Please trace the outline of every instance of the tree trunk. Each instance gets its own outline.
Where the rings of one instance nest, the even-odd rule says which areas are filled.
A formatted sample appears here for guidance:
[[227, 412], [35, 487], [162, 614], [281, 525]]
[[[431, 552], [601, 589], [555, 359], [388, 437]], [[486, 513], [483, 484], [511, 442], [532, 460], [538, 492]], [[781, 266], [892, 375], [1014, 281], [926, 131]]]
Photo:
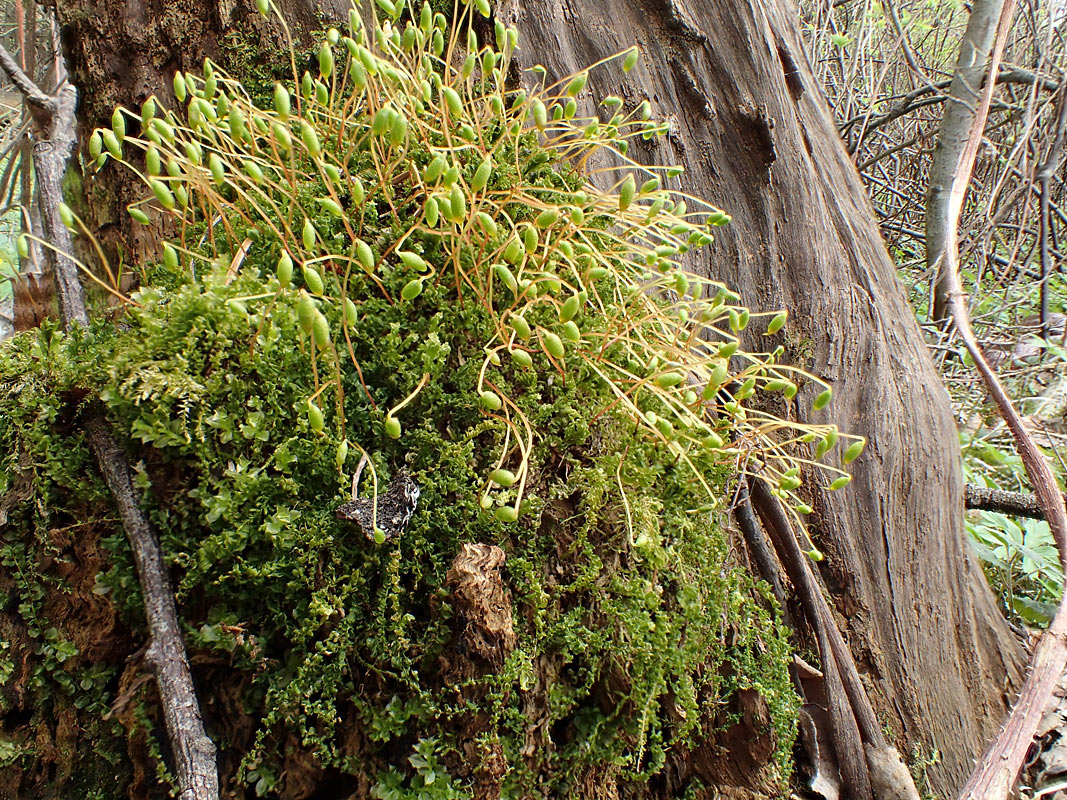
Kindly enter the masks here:
[[787, 360], [833, 383], [835, 400], [825, 412], [809, 412], [814, 393], [799, 392], [798, 419], [832, 422], [869, 440], [866, 452], [852, 465], [854, 478], [846, 490], [813, 497], [815, 542], [828, 553], [822, 570], [847, 637], [879, 711], [906, 755], [913, 746], [940, 751], [943, 762], [931, 771], [936, 790], [947, 793], [959, 788], [1007, 712], [1011, 686], [1019, 684], [1024, 656], [997, 610], [962, 528], [962, 484], [952, 412], [884, 247], [864, 189], [836, 133], [805, 56], [792, 5], [785, 0], [739, 3], [728, 0], [613, 0], [551, 4], [511, 1], [500, 14], [519, 28], [524, 66], [542, 63], [550, 76], [562, 76], [638, 42], [645, 56], [633, 72], [601, 70], [593, 84], [597, 95], [617, 94], [633, 104], [650, 99], [654, 116], [674, 119], [673, 134], [651, 152], [652, 161], [685, 165], [685, 190], [723, 207], [734, 217], [712, 246], [710, 263], [692, 265], [733, 287], [756, 312], [786, 307], [792, 317], [783, 340]]
[[[804, 55], [793, 8], [785, 0], [684, 2], [680, 0], [509, 0], [495, 9], [498, 17], [519, 27], [522, 66], [542, 63], [556, 79], [638, 42], [646, 58], [626, 77], [610, 67], [595, 74], [594, 92], [622, 96], [630, 107], [649, 98], [658, 116], [674, 120], [673, 133], [650, 153], [654, 161], [684, 164], [686, 191], [718, 204], [734, 217], [720, 232], [709, 263], [693, 265], [735, 288], [755, 311], [788, 308], [793, 319], [782, 340], [788, 360], [834, 384], [835, 402], [827, 411], [810, 412], [811, 390], [801, 390], [794, 413], [800, 419], [837, 422], [842, 429], [868, 437], [867, 452], [853, 465], [854, 481], [845, 491], [813, 495], [814, 514], [810, 528], [827, 557], [821, 572], [882, 721], [888, 724], [903, 752], [939, 750], [944, 761], [931, 772], [936, 790], [950, 792], [962, 784], [972, 764], [1007, 712], [1010, 688], [1018, 683], [1024, 656], [1001, 617], [964, 538], [962, 485], [951, 410], [883, 246], [861, 182], [840, 143]], [[76, 0], [59, 8], [73, 81], [82, 93], [81, 136], [107, 121], [115, 103], [136, 107], [153, 92], [172, 104], [169, 76], [210, 56], [226, 65], [224, 33], [237, 28], [255, 42], [263, 28], [251, 3], [188, 6], [165, 0], [120, 4]], [[95, 221], [131, 254], [147, 252], [150, 242], [131, 239], [122, 211], [123, 205], [142, 195], [114, 165], [86, 181]], [[283, 9], [291, 22], [311, 24], [306, 3], [294, 0]]]

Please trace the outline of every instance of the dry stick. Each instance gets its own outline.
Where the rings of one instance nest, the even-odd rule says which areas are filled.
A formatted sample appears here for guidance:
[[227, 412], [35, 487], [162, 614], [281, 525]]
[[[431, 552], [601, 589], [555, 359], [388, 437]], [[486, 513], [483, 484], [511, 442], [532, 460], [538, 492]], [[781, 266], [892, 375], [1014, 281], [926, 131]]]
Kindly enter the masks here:
[[[947, 231], [943, 273], [949, 281], [949, 309], [954, 323], [1000, 413], [1014, 436], [1019, 453], [1054, 537], [1063, 563], [1067, 565], [1067, 510], [1050, 469], [1022, 423], [1007, 394], [983, 354], [972, 329], [958, 272], [957, 236], [960, 212], [991, 101], [993, 82], [987, 81], [971, 131], [954, 169], [946, 220]], [[1061, 601], [1059, 609], [1034, 649], [1031, 668], [1017, 701], [998, 737], [988, 748], [960, 794], [960, 800], [1007, 800], [1057, 680], [1067, 664], [1067, 602]], [[1001, 14], [989, 69], [994, 75], [1001, 58], [1014, 10], [1014, 0], [1007, 0]]]
[[1045, 515], [1037, 498], [1031, 494], [1001, 490], [967, 484], [965, 488], [964, 504], [966, 509], [976, 509], [1036, 519], [1044, 519]]
[[[117, 507], [132, 552], [142, 591], [149, 634], [145, 661], [155, 676], [180, 788], [180, 800], [217, 800], [219, 794], [215, 747], [205, 732], [185, 651], [175, 605], [157, 535], [141, 510], [126, 455], [116, 440], [100, 407], [91, 407], [86, 416], [86, 433]], [[45, 235], [54, 247], [44, 248], [55, 276], [61, 316], [67, 331], [89, 324], [77, 267], [67, 254], [74, 250], [70, 234], [58, 215], [62, 196], [61, 179], [74, 142], [76, 90], [67, 84], [53, 98], [45, 94], [20, 70], [8, 52], [0, 45], [0, 66], [23, 94], [32, 114], [37, 138], [33, 154]]]

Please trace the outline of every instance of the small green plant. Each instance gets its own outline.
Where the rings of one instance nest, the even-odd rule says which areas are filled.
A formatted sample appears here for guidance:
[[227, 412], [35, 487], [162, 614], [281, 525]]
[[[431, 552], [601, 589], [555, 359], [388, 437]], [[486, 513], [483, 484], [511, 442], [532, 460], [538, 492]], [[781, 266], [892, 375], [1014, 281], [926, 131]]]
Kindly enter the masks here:
[[[302, 73], [293, 89], [276, 84], [272, 109], [257, 108], [241, 88], [208, 61], [202, 75], [175, 74], [175, 92], [189, 103], [180, 118], [151, 98], [138, 113], [119, 108], [111, 128], [94, 132], [89, 149], [99, 165], [139, 149], [152, 198], [129, 208], [134, 218], [147, 223], [157, 214], [173, 217], [182, 236], [164, 247], [163, 261], [195, 272], [215, 261], [237, 273], [250, 248], [270, 248], [277, 260], [278, 289], [239, 302], [296, 306], [317, 383], [305, 406], [313, 433], [333, 425], [348, 451], [340, 360], [359, 366], [350, 333], [365, 303], [375, 296], [419, 310], [420, 297], [428, 286], [447, 286], [456, 303], [471, 303], [491, 315], [494, 333], [479, 345], [478, 393], [485, 416], [506, 433], [481, 490], [481, 504], [505, 522], [520, 515], [537, 431], [514, 392], [521, 370], [552, 371], [564, 382], [583, 372], [609, 386], [619, 407], [662, 446], [666, 456], [687, 463], [712, 499], [719, 498], [704, 476], [713, 463], [762, 476], [798, 515], [811, 511], [796, 493], [804, 480], [800, 469], [817, 465], [798, 445], [815, 442], [817, 459], [844, 439], [843, 465], [858, 456], [865, 442], [828, 426], [791, 424], [746, 402], [760, 390], [794, 397], [799, 381], [822, 382], [777, 360], [783, 351], [746, 354], [737, 337], [754, 316], [725, 285], [679, 268], [681, 255], [711, 242], [713, 228], [730, 222], [727, 213], [665, 185], [682, 170], [640, 167], [626, 157], [631, 139], [665, 133], [646, 102], [627, 112], [618, 97], [602, 101], [603, 117], [577, 114], [591, 68], [551, 84], [529, 91], [504, 86], [518, 35], [497, 22], [494, 42], [480, 42], [469, 25], [476, 7], [462, 7], [452, 33], [428, 4], [404, 25], [402, 2], [368, 27], [354, 8], [347, 37], [333, 28], [319, 50], [317, 74]], [[405, 411], [431, 377], [426, 373], [400, 396], [380, 403], [364, 385], [385, 436], [403, 437]], [[606, 149], [625, 164], [611, 192], [587, 184], [584, 171], [592, 154]], [[850, 476], [837, 466], [819, 465], [831, 474], [830, 489], [843, 487]], [[769, 313], [766, 332], [774, 335], [786, 322], [786, 313]], [[331, 326], [322, 306], [338, 308], [343, 325]], [[613, 57], [631, 68], [638, 55], [635, 48]], [[823, 384], [814, 407], [830, 402], [830, 388]]]
[[[1048, 524], [1043, 520], [1013, 518], [1000, 513], [982, 510], [969, 512], [965, 524], [992, 587], [999, 596], [1006, 615], [1030, 625], [1045, 626], [1052, 617], [1064, 590], [1064, 576], [1057, 549]], [[1018, 484], [1018, 478], [1024, 471], [1017, 455], [1003, 450], [987, 435], [965, 435], [961, 437], [966, 480], [992, 488], [1006, 488], [1010, 491], [1019, 491], [1025, 488]]]

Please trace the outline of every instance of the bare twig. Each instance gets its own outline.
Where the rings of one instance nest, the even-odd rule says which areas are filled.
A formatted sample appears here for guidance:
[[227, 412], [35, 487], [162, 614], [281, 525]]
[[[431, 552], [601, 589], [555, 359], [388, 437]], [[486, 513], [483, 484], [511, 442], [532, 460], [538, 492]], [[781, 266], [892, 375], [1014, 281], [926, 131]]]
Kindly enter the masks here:
[[[156, 679], [170, 744], [174, 754], [181, 800], [217, 800], [219, 794], [215, 747], [207, 735], [202, 721], [171, 590], [157, 535], [141, 509], [128, 460], [113, 434], [100, 407], [89, 408], [84, 428], [114, 500], [131, 548], [143, 595], [149, 638], [145, 658]], [[8, 52], [0, 45], [0, 66], [25, 96], [32, 109], [36, 137], [33, 154], [45, 235], [54, 246], [44, 249], [55, 277], [62, 319], [67, 330], [89, 325], [77, 266], [66, 253], [72, 252], [72, 237], [58, 215], [59, 204], [62, 198], [61, 179], [74, 142], [76, 91], [68, 84], [53, 97], [44, 94], [22, 71]]]
[[1041, 277], [1040, 300], [1040, 318], [1043, 337], [1048, 334], [1048, 285], [1051, 268], [1050, 241], [1051, 213], [1050, 184], [1052, 177], [1058, 170], [1061, 164], [1067, 121], [1067, 97], [1061, 92], [1059, 96], [1059, 111], [1057, 117], [1055, 137], [1045, 160], [1036, 170], [1036, 178], [1040, 188], [1040, 231], [1039, 238]]
[[1037, 519], [1044, 519], [1045, 515], [1038, 500], [1035, 495], [976, 486], [968, 484], [965, 488], [965, 507], [969, 509], [983, 510]]

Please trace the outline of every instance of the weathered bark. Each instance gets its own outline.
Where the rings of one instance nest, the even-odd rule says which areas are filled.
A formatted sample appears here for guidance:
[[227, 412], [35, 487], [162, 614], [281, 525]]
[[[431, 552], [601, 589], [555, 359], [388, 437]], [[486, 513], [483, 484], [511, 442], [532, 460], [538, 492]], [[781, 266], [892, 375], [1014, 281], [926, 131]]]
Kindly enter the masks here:
[[[172, 83], [175, 71], [200, 73], [207, 57], [244, 80], [252, 69], [291, 76], [286, 39], [275, 15], [264, 19], [251, 0], [227, 3], [182, 3], [171, 0], [139, 0], [119, 4], [98, 0], [73, 0], [57, 4], [56, 13], [62, 28], [70, 81], [78, 88], [82, 99], [78, 114], [81, 152], [85, 152], [89, 135], [98, 126], [109, 126], [112, 112], [119, 104], [135, 110], [153, 94], [168, 108], [178, 109]], [[80, 210], [87, 224], [93, 229], [109, 258], [120, 258], [124, 264], [140, 263], [146, 254], [157, 257], [159, 231], [131, 222], [125, 206], [143, 197], [144, 186], [131, 171], [111, 161], [98, 173], [85, 174], [85, 208]], [[275, 0], [299, 45], [306, 32], [320, 28], [321, 19], [346, 19], [349, 5], [346, 0]], [[86, 263], [95, 263], [95, 255], [87, 254]], [[269, 64], [257, 60], [267, 54]]]
[[831, 421], [869, 439], [867, 451], [853, 466], [854, 480], [846, 491], [813, 497], [817, 513], [810, 527], [828, 556], [822, 571], [880, 717], [890, 725], [899, 743], [939, 749], [944, 761], [930, 772], [937, 790], [949, 792], [960, 786], [1007, 711], [1006, 689], [1020, 680], [1022, 653], [997, 610], [963, 534], [961, 477], [951, 410], [882, 244], [861, 184], [835, 132], [803, 51], [792, 6], [782, 0], [758, 2], [635, 0], [549, 4], [511, 1], [500, 14], [519, 28], [524, 67], [540, 62], [557, 78], [637, 42], [647, 57], [630, 75], [603, 69], [592, 82], [598, 95], [617, 94], [633, 104], [649, 98], [657, 115], [673, 120], [673, 133], [651, 151], [655, 161], [685, 165], [685, 190], [727, 208], [734, 221], [720, 232], [708, 263], [694, 265], [733, 286], [756, 311], [787, 307], [793, 317], [783, 339], [789, 359], [834, 384], [836, 400], [826, 412], [808, 412], [812, 395], [802, 390], [795, 413], [802, 419]]

